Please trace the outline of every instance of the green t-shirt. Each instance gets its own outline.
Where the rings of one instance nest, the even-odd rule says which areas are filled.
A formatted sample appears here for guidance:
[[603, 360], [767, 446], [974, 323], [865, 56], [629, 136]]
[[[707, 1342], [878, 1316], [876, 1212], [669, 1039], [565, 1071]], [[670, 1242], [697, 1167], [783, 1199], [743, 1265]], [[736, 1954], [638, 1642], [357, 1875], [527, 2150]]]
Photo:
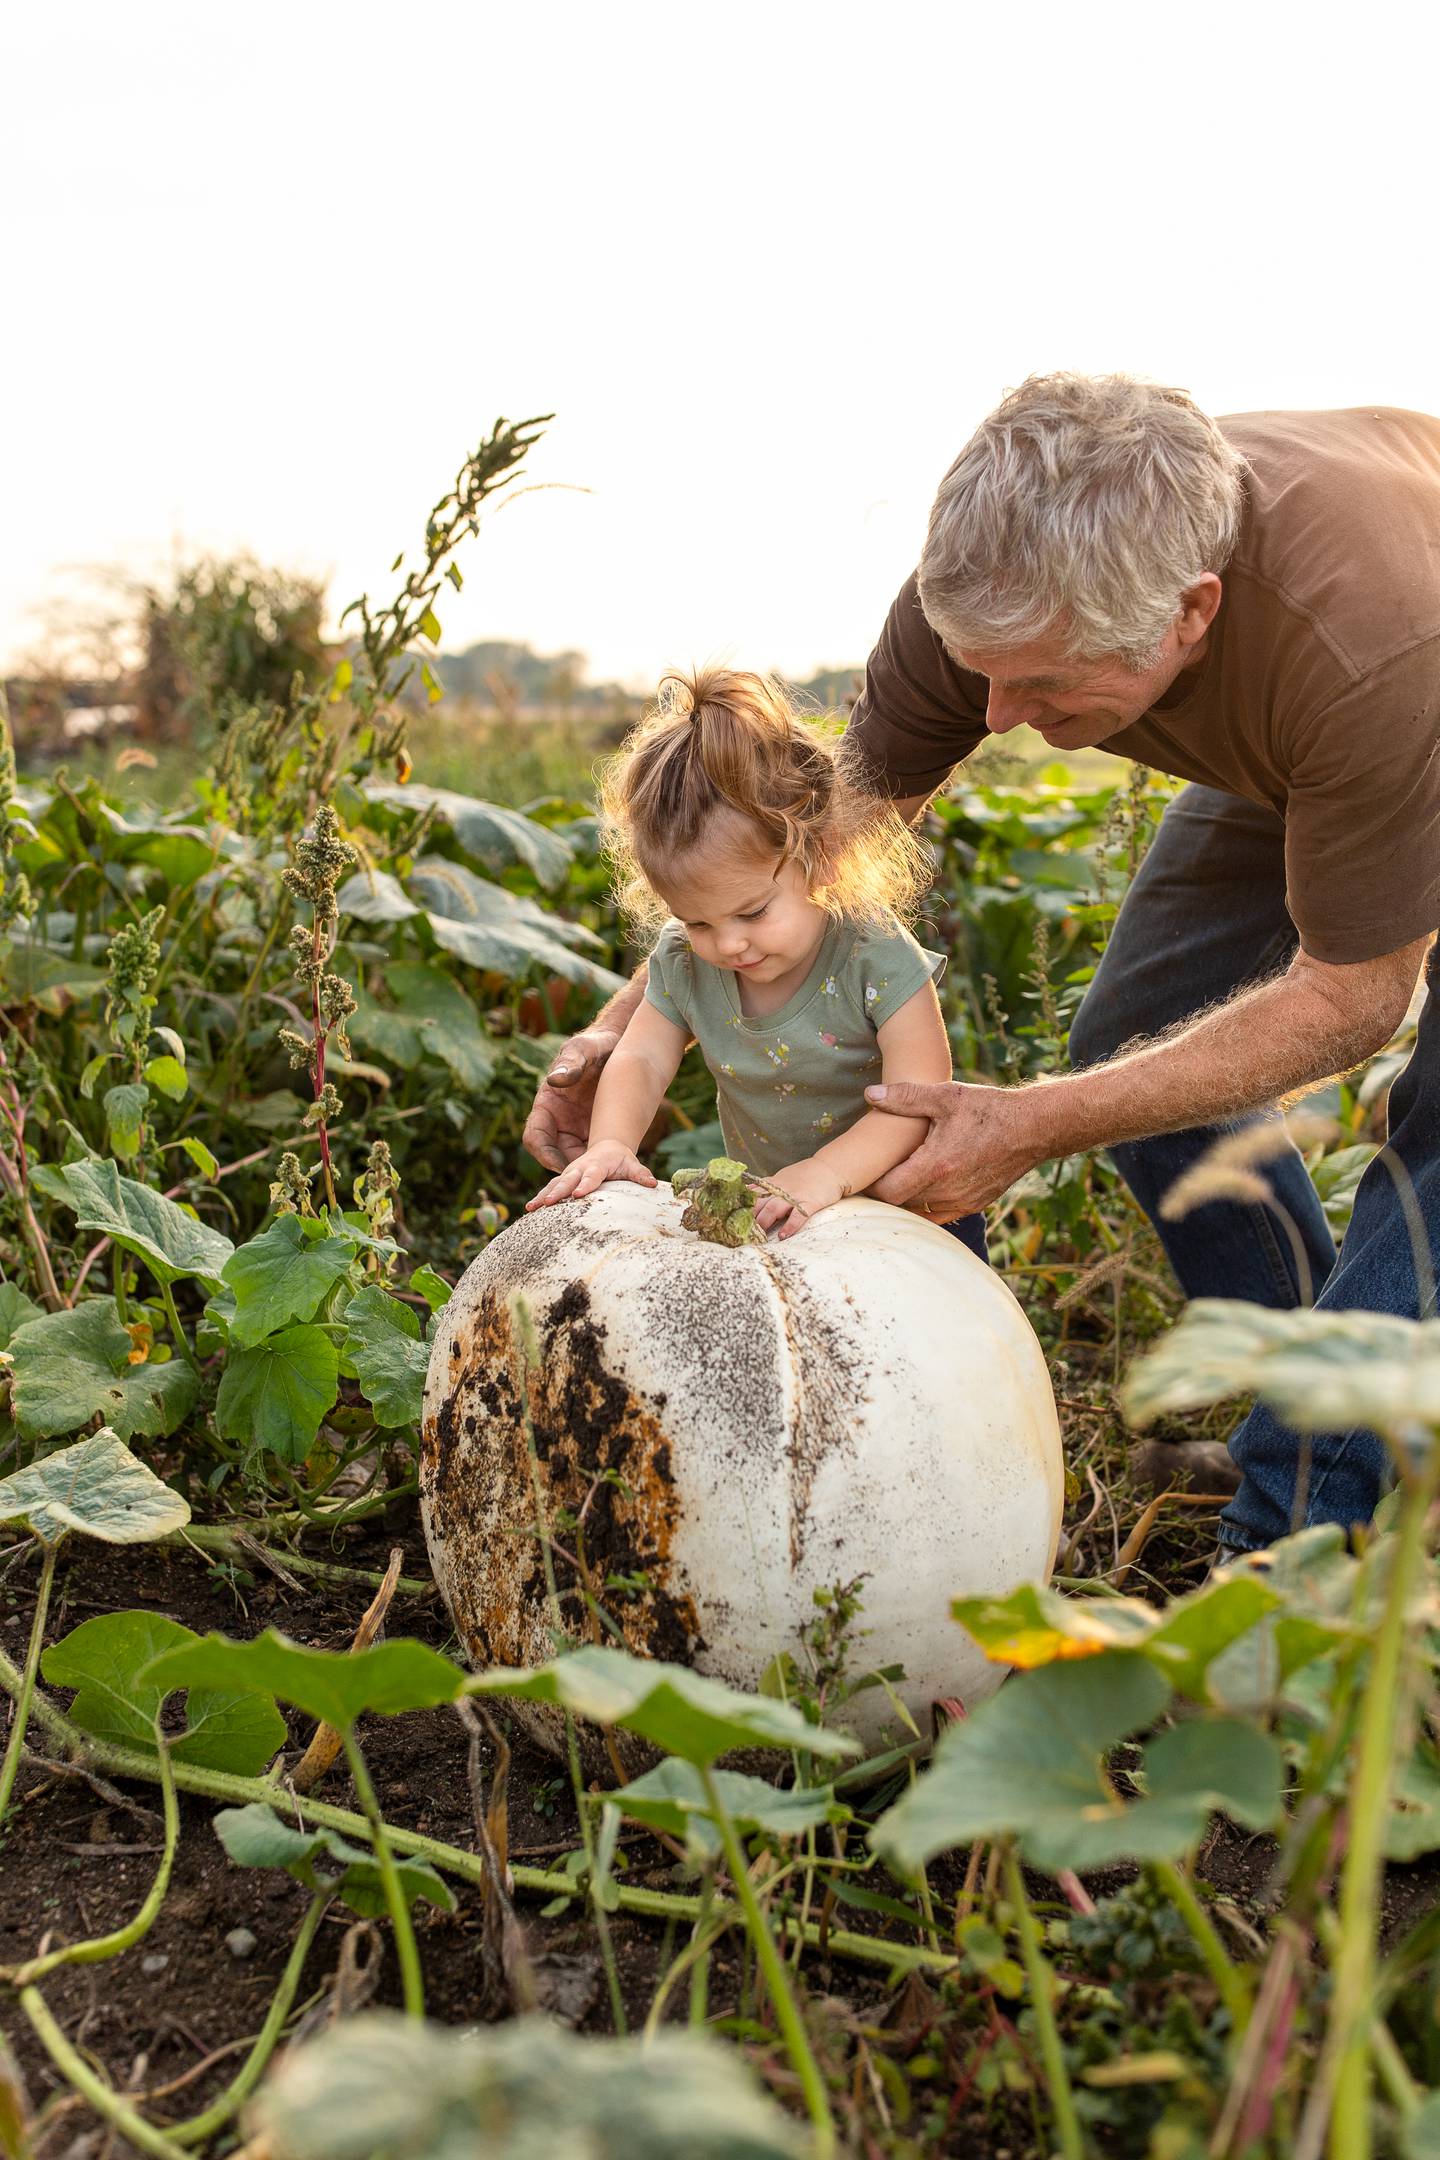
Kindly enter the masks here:
[[646, 998], [665, 1016], [690, 1031], [717, 1083], [720, 1120], [727, 1152], [761, 1175], [772, 1175], [849, 1129], [867, 1110], [862, 1090], [881, 1076], [877, 1031], [929, 980], [939, 980], [945, 957], [925, 950], [896, 920], [878, 929], [841, 918], [832, 920], [807, 979], [784, 1006], [772, 1014], [751, 1016], [742, 1012], [736, 974], [698, 959], [677, 922], [665, 926], [650, 957]]

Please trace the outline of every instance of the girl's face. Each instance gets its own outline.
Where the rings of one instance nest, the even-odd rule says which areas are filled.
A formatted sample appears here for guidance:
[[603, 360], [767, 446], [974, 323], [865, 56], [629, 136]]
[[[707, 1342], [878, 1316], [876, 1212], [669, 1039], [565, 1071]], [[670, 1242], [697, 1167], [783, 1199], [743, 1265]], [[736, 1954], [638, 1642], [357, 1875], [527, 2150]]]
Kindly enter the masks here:
[[825, 911], [810, 898], [800, 864], [747, 850], [739, 853], [693, 854], [655, 883], [661, 898], [685, 929], [693, 949], [699, 958], [754, 982], [772, 984], [808, 968], [822, 942], [829, 922]]

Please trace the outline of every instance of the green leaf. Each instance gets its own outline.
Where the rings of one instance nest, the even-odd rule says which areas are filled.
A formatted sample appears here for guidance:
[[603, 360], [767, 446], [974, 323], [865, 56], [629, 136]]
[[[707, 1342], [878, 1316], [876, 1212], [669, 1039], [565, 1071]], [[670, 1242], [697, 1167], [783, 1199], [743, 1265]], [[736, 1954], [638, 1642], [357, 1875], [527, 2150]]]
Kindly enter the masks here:
[[554, 1704], [603, 1726], [619, 1724], [691, 1763], [707, 1765], [730, 1749], [757, 1745], [799, 1749], [831, 1757], [859, 1753], [859, 1744], [844, 1735], [810, 1724], [796, 1707], [775, 1700], [748, 1695], [684, 1667], [639, 1659], [609, 1647], [588, 1645], [535, 1669], [494, 1668], [465, 1682], [465, 1693], [514, 1697]]
[[344, 1354], [381, 1428], [391, 1429], [419, 1423], [430, 1351], [421, 1338], [419, 1319], [413, 1310], [377, 1285], [367, 1285], [358, 1292], [345, 1309]]
[[344, 1734], [365, 1711], [393, 1715], [454, 1700], [464, 1689], [465, 1676], [457, 1665], [413, 1639], [397, 1638], [351, 1654], [302, 1647], [270, 1629], [248, 1642], [237, 1642], [214, 1633], [158, 1658], [142, 1677], [167, 1686], [227, 1688], [272, 1696], [291, 1703]]
[[538, 970], [608, 995], [621, 979], [574, 947], [599, 945], [590, 932], [477, 875], [463, 864], [440, 857], [426, 857], [416, 864], [407, 882], [410, 895], [424, 904], [436, 942], [477, 968], [510, 980], [522, 979]]
[[348, 1236], [331, 1234], [310, 1239], [295, 1214], [281, 1214], [258, 1236], [236, 1249], [224, 1265], [223, 1280], [235, 1291], [235, 1313], [229, 1324], [231, 1340], [241, 1347], [252, 1346], [292, 1322], [311, 1319], [330, 1290], [346, 1275], [355, 1256], [355, 1245]]
[[140, 1151], [144, 1117], [150, 1100], [149, 1089], [142, 1083], [121, 1083], [108, 1088], [103, 1099], [109, 1141], [114, 1153], [123, 1160], [132, 1160]]
[[220, 1166], [216, 1157], [202, 1141], [192, 1136], [185, 1136], [179, 1143], [184, 1152], [206, 1178], [212, 1180], [217, 1177]]
[[172, 1056], [166, 1055], [150, 1059], [143, 1068], [145, 1079], [172, 1100], [182, 1100], [188, 1089], [188, 1077], [183, 1062]]
[[1399, 1765], [1391, 1798], [1385, 1841], [1385, 1857], [1393, 1862], [1409, 1862], [1440, 1848], [1440, 1760], [1432, 1748], [1422, 1743]]
[[1160, 1834], [1177, 1842], [1150, 1849], [1149, 1857], [1172, 1857], [1199, 1841], [1213, 1812], [1222, 1811], [1243, 1827], [1257, 1832], [1274, 1829], [1282, 1813], [1284, 1768], [1279, 1742], [1256, 1725], [1237, 1718], [1215, 1717], [1190, 1719], [1160, 1734], [1144, 1749], [1143, 1770], [1146, 1795], [1129, 1809], [1125, 1828], [1127, 1857], [1147, 1857], [1145, 1848], [1132, 1842], [1139, 1835], [1153, 1837], [1163, 1817], [1166, 1827]]
[[30, 1320], [40, 1315], [43, 1308], [32, 1300], [14, 1283], [2, 1283], [0, 1287], [0, 1349], [8, 1348], [15, 1333]]
[[[719, 1850], [720, 1842], [699, 1771], [692, 1763], [671, 1756], [639, 1779], [606, 1796], [622, 1813], [683, 1839], [693, 1854], [710, 1856]], [[721, 1770], [712, 1773], [723, 1806], [736, 1828], [745, 1836], [759, 1832], [782, 1838], [795, 1837], [820, 1824], [849, 1822], [853, 1812], [836, 1798], [831, 1787], [797, 1787], [781, 1791], [762, 1778]]]
[[328, 701], [333, 704], [339, 702], [349, 688], [354, 679], [354, 670], [352, 662], [347, 658], [338, 662], [331, 676], [328, 694]]
[[[332, 1829], [305, 1831], [293, 1828], [262, 1802], [222, 1811], [213, 1819], [213, 1826], [231, 1861], [244, 1867], [283, 1868], [312, 1891], [332, 1881], [345, 1902], [364, 1917], [376, 1917], [386, 1909], [382, 1875], [373, 1854], [350, 1844]], [[406, 1903], [412, 1905], [421, 1898], [448, 1913], [455, 1909], [454, 1895], [431, 1864], [397, 1855], [394, 1862]], [[318, 1871], [315, 1862], [328, 1859], [340, 1862], [338, 1873]]]
[[431, 609], [427, 608], [419, 619], [418, 632], [431, 643], [438, 646], [442, 635], [441, 625]]
[[916, 1785], [875, 1824], [870, 1841], [884, 1861], [910, 1876], [938, 1852], [976, 1839], [1018, 1833], [1027, 1858], [1051, 1871], [1095, 1865], [1094, 1852], [1114, 1853], [1116, 1828], [1126, 1811], [1101, 1784], [1101, 1757], [1130, 1734], [1155, 1722], [1172, 1692], [1160, 1674], [1141, 1658], [1112, 1652], [1078, 1662], [1057, 1663], [1017, 1676], [964, 1720], [947, 1728]]
[[79, 1083], [79, 1090], [83, 1100], [93, 1100], [94, 1087], [100, 1075], [115, 1056], [113, 1050], [97, 1054], [89, 1060], [82, 1071]]
[[33, 1004], [50, 1017], [60, 1018], [72, 1002], [90, 998], [105, 985], [108, 979], [106, 971], [62, 955], [41, 944], [26, 942], [0, 948], [0, 1005], [8, 1007]]
[[468, 1092], [479, 1093], [494, 1075], [498, 1053], [482, 1030], [476, 1008], [455, 981], [435, 967], [417, 963], [395, 963], [385, 969], [385, 979], [397, 1006], [391, 1013], [364, 998], [349, 1025], [352, 1035], [400, 1065], [413, 1067], [425, 1054], [438, 1058]]
[[572, 861], [571, 850], [561, 837], [517, 812], [446, 789], [433, 788], [414, 781], [404, 784], [368, 782], [363, 790], [368, 801], [409, 818], [422, 809], [432, 808], [438, 821], [449, 826], [462, 850], [492, 877], [519, 866], [529, 870], [543, 888], [554, 890], [565, 883]]
[[412, 1271], [407, 1288], [424, 1297], [432, 1314], [442, 1311], [453, 1294], [452, 1286], [433, 1268], [426, 1263]]
[[130, 1364], [134, 1341], [120, 1321], [113, 1298], [105, 1297], [34, 1318], [17, 1331], [9, 1347], [14, 1361], [12, 1404], [22, 1438], [48, 1438], [78, 1430], [99, 1414], [123, 1442], [137, 1434], [163, 1438], [178, 1428], [198, 1398], [201, 1384], [192, 1366], [182, 1359]]
[[159, 1281], [165, 1284], [195, 1276], [212, 1288], [218, 1286], [225, 1264], [234, 1249], [230, 1240], [160, 1194], [121, 1175], [112, 1161], [74, 1161], [62, 1168], [43, 1166], [33, 1173], [33, 1183], [48, 1196], [75, 1210], [79, 1227], [107, 1237], [146, 1262]]
[[1146, 1657], [1181, 1692], [1204, 1701], [1209, 1666], [1281, 1601], [1274, 1590], [1254, 1576], [1216, 1582], [1162, 1610], [1136, 1599], [1071, 1597], [1028, 1583], [1003, 1598], [979, 1597], [953, 1600], [951, 1611], [991, 1659], [1027, 1669], [1119, 1651]]
[[191, 1518], [187, 1501], [167, 1487], [127, 1449], [112, 1431], [103, 1428], [94, 1435], [50, 1454], [0, 1482], [0, 1521], [22, 1519], [45, 1544], [56, 1544], [70, 1532], [80, 1532], [108, 1543], [127, 1544], [158, 1539], [183, 1526]]
[[[43, 1654], [42, 1671], [48, 1684], [80, 1690], [67, 1713], [76, 1725], [104, 1743], [155, 1752], [154, 1720], [168, 1690], [140, 1676], [161, 1653], [200, 1640], [190, 1629], [157, 1612], [133, 1610], [103, 1614], [82, 1623]], [[169, 1742], [173, 1759], [242, 1776], [258, 1776], [287, 1741], [286, 1725], [270, 1701], [254, 1693], [194, 1688], [188, 1697], [186, 1729]]]
[[1204, 1408], [1238, 1394], [1257, 1394], [1288, 1425], [1310, 1432], [1356, 1426], [1395, 1436], [1412, 1426], [1440, 1425], [1440, 1319], [1419, 1322], [1363, 1311], [1279, 1310], [1227, 1299], [1197, 1299], [1135, 1366], [1125, 1389], [1125, 1408], [1132, 1421], [1141, 1425], [1160, 1415]]
[[253, 2105], [255, 2124], [274, 2160], [371, 2160], [378, 2152], [422, 2160], [611, 2160], [802, 2160], [812, 2141], [759, 2087], [738, 2051], [699, 2035], [661, 2030], [645, 2041], [579, 2037], [540, 2017], [466, 2031], [402, 2019], [395, 2013], [368, 2013], [343, 2020], [318, 2040], [290, 2050]]
[[336, 1400], [339, 1373], [336, 1347], [322, 1328], [309, 1324], [290, 1327], [253, 1346], [233, 1351], [226, 1364], [216, 1401], [216, 1424], [221, 1436], [239, 1441], [250, 1449], [262, 1449], [293, 1463], [303, 1462], [326, 1414]]
[[336, 900], [338, 912], [371, 924], [394, 924], [417, 916], [422, 911], [406, 894], [398, 879], [388, 871], [364, 869], [351, 876], [337, 889]]
[[1440, 2092], [1431, 2091], [1421, 2102], [1415, 2112], [1401, 2119], [1400, 2134], [1403, 2160], [1440, 2160]]

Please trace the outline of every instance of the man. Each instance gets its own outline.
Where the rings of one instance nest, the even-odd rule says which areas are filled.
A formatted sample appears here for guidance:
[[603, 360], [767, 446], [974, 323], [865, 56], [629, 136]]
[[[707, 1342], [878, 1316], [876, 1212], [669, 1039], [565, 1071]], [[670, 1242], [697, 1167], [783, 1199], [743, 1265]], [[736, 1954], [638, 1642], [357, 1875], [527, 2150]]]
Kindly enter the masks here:
[[[1366, 1171], [1340, 1256], [1298, 1152], [1287, 1145], [1263, 1167], [1279, 1207], [1218, 1198], [1172, 1224], [1157, 1217], [1165, 1190], [1233, 1124], [1366, 1059], [1403, 1020], [1440, 914], [1440, 421], [1393, 410], [1251, 414], [1214, 423], [1183, 394], [1126, 377], [1032, 377], [983, 423], [940, 485], [918, 572], [901, 591], [870, 660], [851, 732], [880, 788], [913, 816], [984, 736], [1030, 727], [1058, 753], [1100, 746], [1191, 781], [1166, 813], [1071, 1033], [1073, 1072], [1016, 1087], [889, 1087], [880, 1106], [933, 1120], [927, 1143], [876, 1190], [941, 1221], [982, 1208], [1037, 1162], [1106, 1146], [1157, 1226], [1184, 1290], [1288, 1306], [1312, 1288], [1323, 1307], [1419, 1313], [1412, 1193], [1434, 1255], [1440, 1250], [1440, 1017], [1427, 997], [1415, 1053], [1390, 1098], [1390, 1152]], [[1221, 1523], [1226, 1547], [1261, 1548], [1301, 1520], [1352, 1525], [1373, 1513], [1386, 1463], [1375, 1435], [1343, 1431], [1314, 1438], [1300, 1495], [1298, 1438], [1258, 1408], [1231, 1439], [1243, 1480]], [[619, 1002], [557, 1060], [526, 1135], [542, 1162], [570, 1152], [588, 1114], [584, 1096], [626, 1010]]]

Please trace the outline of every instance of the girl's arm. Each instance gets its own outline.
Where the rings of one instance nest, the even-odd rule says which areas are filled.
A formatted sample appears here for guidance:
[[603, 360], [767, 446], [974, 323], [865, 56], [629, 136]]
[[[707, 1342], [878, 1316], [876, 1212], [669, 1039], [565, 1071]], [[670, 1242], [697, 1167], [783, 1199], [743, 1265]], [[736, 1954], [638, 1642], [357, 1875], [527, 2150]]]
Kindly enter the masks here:
[[[526, 1211], [573, 1197], [585, 1197], [611, 1178], [654, 1185], [657, 1181], [635, 1152], [677, 1071], [690, 1038], [686, 1032], [645, 1001], [635, 1011], [601, 1073], [591, 1118], [589, 1143], [584, 1152], [528, 1202]], [[897, 1162], [910, 1150], [908, 1146], [892, 1157]]]
[[[775, 1181], [794, 1197], [797, 1207], [777, 1198], [766, 1199], [756, 1210], [756, 1222], [766, 1230], [782, 1224], [781, 1237], [793, 1236], [816, 1211], [852, 1194], [864, 1192], [917, 1148], [928, 1133], [925, 1119], [887, 1119], [884, 1113], [870, 1111], [845, 1133], [817, 1150], [814, 1155], [777, 1173]], [[950, 1047], [934, 984], [928, 981], [877, 1030], [884, 1081], [923, 1074], [933, 1083], [947, 1081], [951, 1073]], [[893, 1133], [884, 1128], [892, 1124], [901, 1128]]]

